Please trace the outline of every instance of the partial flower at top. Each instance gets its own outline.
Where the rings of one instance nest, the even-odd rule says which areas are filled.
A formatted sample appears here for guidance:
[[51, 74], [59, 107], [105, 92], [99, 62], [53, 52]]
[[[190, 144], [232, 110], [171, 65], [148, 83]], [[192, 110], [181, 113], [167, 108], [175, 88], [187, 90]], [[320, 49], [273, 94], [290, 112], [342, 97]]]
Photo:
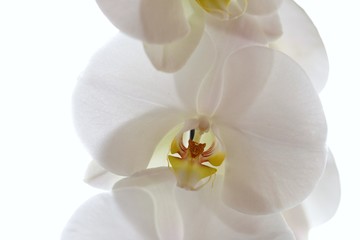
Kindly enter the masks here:
[[117, 175], [130, 175], [147, 168], [156, 148], [160, 146], [169, 149], [163, 156], [156, 155], [157, 160], [166, 165], [168, 160], [180, 188], [191, 190], [199, 189], [208, 181], [216, 181], [216, 172], [224, 171], [224, 183], [222, 187], [222, 198], [228, 206], [244, 213], [261, 214], [276, 212], [296, 206], [310, 194], [322, 174], [326, 161], [326, 123], [318, 96], [306, 74], [295, 62], [280, 52], [263, 47], [248, 47], [235, 52], [227, 58], [223, 65], [213, 64], [213, 57], [209, 56], [208, 43], [204, 40], [184, 68], [175, 75], [156, 71], [145, 57], [140, 45], [130, 39], [118, 36], [95, 56], [81, 78], [74, 94], [74, 111], [76, 127], [81, 138], [96, 161], [105, 169]]
[[230, 21], [237, 23], [237, 28], [233, 34], [251, 36], [251, 40], [258, 41], [252, 36], [263, 35], [269, 35], [276, 38], [280, 32], [278, 18], [274, 14], [281, 4], [283, 0], [174, 0], [134, 0], [130, 1], [122, 0], [96, 0], [99, 6], [103, 12], [116, 27], [123, 32], [144, 42], [148, 55], [155, 67], [162, 71], [169, 72], [173, 72], [178, 70], [183, 66], [198, 44], [203, 33], [206, 23], [212, 25], [211, 21], [205, 21], [209, 19], [219, 23]]

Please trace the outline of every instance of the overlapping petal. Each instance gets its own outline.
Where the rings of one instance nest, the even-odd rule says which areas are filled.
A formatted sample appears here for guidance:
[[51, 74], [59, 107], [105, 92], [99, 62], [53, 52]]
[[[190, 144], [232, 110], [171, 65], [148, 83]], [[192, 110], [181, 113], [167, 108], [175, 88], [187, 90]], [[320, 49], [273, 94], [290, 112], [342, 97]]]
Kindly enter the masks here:
[[319, 98], [305, 72], [293, 61], [285, 55], [279, 52], [261, 47], [249, 47], [231, 55], [225, 64], [224, 75], [224, 89], [222, 101], [216, 113], [217, 123], [223, 140], [226, 144], [227, 158], [227, 171], [225, 175], [225, 188], [224, 199], [230, 206], [243, 212], [259, 214], [277, 211], [295, 206], [307, 197], [315, 186], [323, 171], [326, 160], [326, 122]]
[[318, 31], [306, 13], [292, 0], [285, 0], [278, 12], [280, 17], [283, 30], [282, 36], [276, 41], [271, 44], [272, 47], [285, 53], [299, 63], [309, 76], [314, 85], [315, 89], [319, 92], [322, 90], [326, 83], [328, 77], [329, 65], [325, 48]]
[[101, 194], [91, 199], [81, 207], [70, 220], [62, 235], [62, 239], [67, 240], [128, 239], [184, 239], [188, 240], [203, 239], [215, 240], [219, 239], [258, 240], [266, 239], [287, 240], [295, 239], [280, 214], [263, 216], [251, 216], [243, 214], [228, 208], [219, 201], [219, 192], [222, 180], [222, 175], [213, 187], [209, 186], [198, 192], [189, 192], [175, 187], [175, 180], [168, 168], [158, 168], [143, 171], [118, 182], [113, 189], [113, 194]]
[[283, 213], [286, 220], [294, 232], [298, 240], [307, 240], [307, 236], [310, 229], [324, 223], [334, 216], [339, 205], [340, 199], [340, 184], [339, 175], [334, 158], [333, 154], [329, 151], [327, 164], [323, 175], [320, 181], [312, 193], [299, 205]]
[[184, 37], [190, 31], [190, 27], [186, 18], [183, 7], [183, 0], [153, 0], [149, 1], [145, 0], [131, 0], [130, 2], [126, 0], [97, 0], [98, 5], [103, 12], [114, 25], [123, 32], [148, 43], [159, 44], [169, 43], [177, 39]]
[[75, 91], [73, 99], [74, 107], [74, 119], [79, 135], [94, 158], [106, 169], [120, 175], [129, 175], [146, 167], [157, 144], [166, 133], [180, 122], [183, 117], [185, 111], [179, 111], [182, 107], [182, 103], [175, 93], [175, 87], [170, 75], [155, 71], [146, 57], [145, 57], [140, 43], [134, 43], [131, 39], [118, 36], [96, 55], [94, 57], [81, 77]]
[[[120, 206], [126, 206], [130, 205], [134, 206], [125, 210], [128, 215], [129, 220], [135, 225], [142, 225], [137, 217], [149, 218], [154, 224], [155, 231], [157, 235], [156, 239], [165, 240], [170, 239], [179, 240], [183, 239], [183, 225], [181, 219], [181, 212], [179, 211], [173, 191], [176, 186], [175, 180], [171, 172], [166, 166], [162, 168], [155, 168], [146, 170], [138, 173], [117, 183], [113, 189], [113, 194], [119, 205]], [[137, 211], [133, 210], [137, 207]], [[145, 210], [144, 206], [147, 206]]]

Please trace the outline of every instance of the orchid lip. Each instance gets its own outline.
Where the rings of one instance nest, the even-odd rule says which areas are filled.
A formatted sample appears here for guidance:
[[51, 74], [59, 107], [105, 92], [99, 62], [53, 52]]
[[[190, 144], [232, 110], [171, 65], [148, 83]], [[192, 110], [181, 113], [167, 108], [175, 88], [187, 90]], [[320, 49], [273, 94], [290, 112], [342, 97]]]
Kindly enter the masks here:
[[[211, 137], [211, 145], [207, 148], [207, 143], [201, 141], [202, 139], [207, 137], [206, 134], [209, 134], [210, 124], [207, 119], [201, 118], [198, 122], [198, 126], [195, 128], [188, 129], [186, 122], [184, 127], [172, 141], [168, 158], [169, 166], [172, 170], [177, 180], [177, 184], [178, 186], [187, 190], [197, 190], [209, 182], [212, 177], [217, 171], [216, 167], [221, 165], [225, 158], [225, 153], [222, 149], [220, 144], [217, 142], [215, 137]], [[185, 134], [188, 134], [187, 144], [185, 144]]]

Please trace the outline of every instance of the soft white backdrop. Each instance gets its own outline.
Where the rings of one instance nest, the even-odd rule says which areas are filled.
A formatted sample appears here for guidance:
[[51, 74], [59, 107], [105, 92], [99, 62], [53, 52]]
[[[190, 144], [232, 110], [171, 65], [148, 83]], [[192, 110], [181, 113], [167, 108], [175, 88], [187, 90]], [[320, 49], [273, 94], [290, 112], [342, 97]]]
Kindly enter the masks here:
[[[62, 228], [75, 209], [88, 198], [98, 192], [82, 182], [83, 174], [87, 164], [91, 159], [77, 138], [73, 128], [71, 116], [71, 95], [78, 75], [96, 49], [117, 32], [96, 7], [95, 1], [81, 0], [37, 0], [29, 1], [0, 1], [0, 187], [0, 239], [8, 240], [33, 239], [40, 240], [59, 239]], [[329, 143], [337, 160], [342, 182], [342, 201], [337, 215], [329, 222], [311, 232], [311, 240], [334, 239], [360, 239], [357, 214], [360, 214], [360, 200], [358, 183], [360, 182], [360, 156], [359, 152], [360, 120], [359, 108], [360, 102], [360, 70], [359, 59], [360, 53], [358, 29], [360, 18], [355, 1], [298, 0], [297, 2], [306, 10], [320, 31], [328, 51], [331, 72], [328, 84], [321, 95], [328, 119], [329, 131]]]

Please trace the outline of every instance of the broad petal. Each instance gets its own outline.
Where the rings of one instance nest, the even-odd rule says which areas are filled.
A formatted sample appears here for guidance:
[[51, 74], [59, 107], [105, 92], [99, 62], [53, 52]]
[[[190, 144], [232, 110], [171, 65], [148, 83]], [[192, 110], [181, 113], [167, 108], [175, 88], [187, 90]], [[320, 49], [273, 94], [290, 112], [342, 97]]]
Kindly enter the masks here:
[[124, 0], [97, 0], [99, 7], [112, 23], [120, 30], [132, 36], [148, 43], [159, 44], [169, 43], [185, 36], [189, 32], [190, 28], [184, 13], [182, 0], [154, 0], [150, 1], [142, 0], [134, 0], [130, 1]]
[[142, 217], [149, 218], [154, 224], [158, 237], [155, 239], [166, 240], [170, 239], [179, 240], [183, 239], [183, 227], [180, 212], [177, 205], [173, 191], [176, 185], [175, 179], [169, 168], [165, 167], [163, 168], [149, 169], [138, 173], [130, 177], [120, 181], [114, 186], [113, 193], [119, 206], [128, 206], [125, 211], [129, 221], [139, 224]]
[[156, 146], [165, 134], [179, 123], [186, 114], [182, 108], [182, 104], [176, 93], [175, 86], [172, 76], [156, 71], [146, 57], [140, 43], [136, 44], [129, 38], [118, 36], [104, 48], [94, 57], [81, 77], [75, 91], [73, 98], [73, 105], [75, 125], [80, 137], [96, 161], [107, 170], [119, 175], [129, 175], [146, 167]]
[[108, 171], [102, 167], [95, 161], [91, 161], [89, 164], [85, 174], [84, 181], [91, 186], [102, 189], [107, 190], [112, 189], [112, 188], [116, 182], [117, 182], [124, 177], [119, 176]]
[[[139, 223], [135, 225], [130, 222], [124, 213], [127, 209], [126, 206], [120, 206], [111, 194], [106, 193], [100, 194], [90, 199], [86, 202], [73, 214], [63, 231], [61, 238], [63, 240], [97, 240], [101, 239], [112, 240], [125, 239], [123, 240], [140, 239], [156, 239], [155, 229], [152, 222], [150, 219], [142, 220], [140, 225]], [[142, 209], [133, 208], [134, 214]]]
[[284, 0], [249, 0], [248, 3], [247, 11], [246, 12], [251, 14], [258, 15], [265, 15], [273, 12], [277, 10], [281, 5], [283, 1]]
[[312, 193], [299, 205], [283, 213], [286, 220], [289, 225], [293, 230], [298, 240], [307, 240], [307, 236], [310, 229], [324, 223], [333, 217], [335, 214], [339, 205], [340, 199], [340, 184], [339, 175], [332, 152], [329, 152], [327, 164], [323, 175], [320, 181]]
[[279, 10], [279, 14], [281, 19], [283, 30], [283, 35], [275, 42], [271, 44], [272, 47], [285, 53], [301, 65], [301, 66], [306, 72], [314, 85], [315, 89], [319, 92], [323, 89], [327, 81], [329, 69], [329, 65], [326, 51], [318, 31], [306, 13], [292, 0], [284, 0], [284, 2]]
[[197, 46], [202, 36], [204, 29], [204, 17], [200, 16], [195, 13], [191, 16], [189, 20], [190, 26], [190, 32], [184, 37], [180, 39], [170, 43], [161, 45], [157, 44], [144, 44], [145, 50], [148, 56], [155, 68], [161, 71], [168, 72], [174, 72], [178, 70], [183, 67]]
[[186, 191], [180, 188], [176, 189], [176, 199], [181, 212], [182, 217], [184, 224], [184, 239], [191, 240], [203, 239], [216, 240], [220, 239], [255, 240], [271, 239], [284, 240], [289, 240], [294, 239], [292, 232], [287, 226], [284, 220], [280, 214], [261, 216], [255, 216], [243, 214], [228, 207], [222, 203], [220, 194], [223, 183], [223, 176], [218, 174], [213, 182], [207, 185], [199, 191]]
[[290, 208], [298, 204], [308, 196], [317, 183], [323, 171], [326, 160], [326, 123], [320, 100], [309, 79], [300, 67], [284, 54], [270, 49], [259, 47], [250, 47], [237, 52], [228, 58], [224, 68], [225, 79], [224, 96], [216, 116], [216, 123], [220, 130], [227, 151], [224, 198], [228, 205], [244, 213], [261, 214], [279, 211]]

